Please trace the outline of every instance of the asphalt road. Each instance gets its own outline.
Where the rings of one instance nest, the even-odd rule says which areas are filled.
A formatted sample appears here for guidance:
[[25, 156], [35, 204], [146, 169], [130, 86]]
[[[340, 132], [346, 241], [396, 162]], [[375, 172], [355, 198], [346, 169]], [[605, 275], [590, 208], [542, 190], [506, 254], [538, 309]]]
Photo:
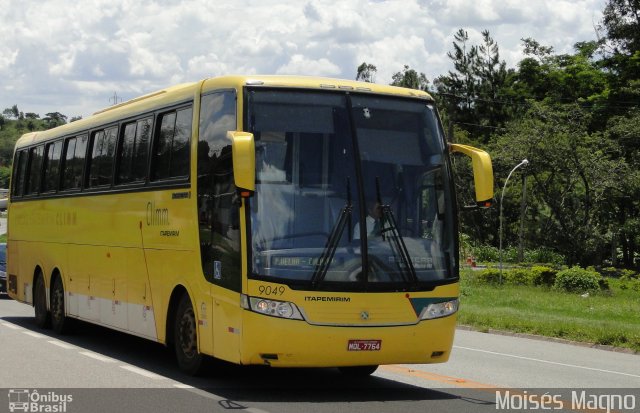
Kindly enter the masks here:
[[[34, 326], [32, 307], [6, 299], [0, 299], [0, 388], [0, 412], [7, 411], [17, 389], [37, 390], [62, 406], [60, 397], [73, 397], [64, 406], [66, 412], [217, 412], [233, 410], [252, 413], [325, 412], [366, 412], [371, 413], [404, 412], [502, 412], [495, 391], [511, 391], [510, 395], [561, 395], [568, 403], [572, 389], [587, 389], [587, 396], [617, 387], [622, 395], [634, 394], [634, 410], [617, 409], [618, 412], [640, 411], [640, 356], [543, 341], [465, 331], [457, 331], [453, 356], [448, 363], [439, 365], [383, 366], [369, 379], [347, 379], [333, 369], [304, 369], [288, 370], [233, 366], [211, 361], [202, 377], [188, 377], [177, 371], [172, 354], [159, 344], [80, 322], [72, 334], [61, 336]], [[576, 407], [565, 404], [566, 411], [575, 411]]]

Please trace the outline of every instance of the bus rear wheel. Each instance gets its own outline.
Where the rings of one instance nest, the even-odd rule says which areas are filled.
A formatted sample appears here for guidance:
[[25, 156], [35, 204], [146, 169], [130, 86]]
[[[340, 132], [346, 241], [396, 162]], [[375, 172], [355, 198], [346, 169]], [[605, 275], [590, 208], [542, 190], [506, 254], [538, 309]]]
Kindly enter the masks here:
[[47, 309], [47, 300], [46, 289], [42, 275], [43, 274], [38, 274], [36, 277], [33, 300], [34, 304], [35, 316], [35, 321], [36, 325], [40, 328], [48, 328], [50, 324], [50, 315]]
[[175, 317], [174, 332], [173, 342], [179, 368], [184, 372], [191, 375], [196, 375], [199, 371], [202, 365], [203, 357], [198, 351], [197, 334], [197, 325], [194, 310], [188, 295], [184, 293], [178, 306]]
[[68, 324], [65, 314], [64, 297], [64, 289], [62, 281], [60, 277], [56, 277], [53, 286], [51, 294], [51, 323], [54, 331], [59, 334], [66, 332]]
[[369, 376], [374, 373], [377, 369], [379, 365], [371, 365], [369, 366], [358, 366], [338, 367], [339, 371], [344, 375], [350, 377], [364, 377]]

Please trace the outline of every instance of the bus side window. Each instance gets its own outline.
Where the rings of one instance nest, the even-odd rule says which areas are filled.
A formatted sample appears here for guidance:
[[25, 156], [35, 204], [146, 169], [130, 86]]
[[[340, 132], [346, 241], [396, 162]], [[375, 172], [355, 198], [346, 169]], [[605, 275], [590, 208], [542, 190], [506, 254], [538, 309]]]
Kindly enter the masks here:
[[148, 150], [149, 146], [153, 118], [150, 117], [134, 122], [125, 125], [121, 138], [121, 142], [119, 146], [116, 179], [118, 184], [144, 181], [146, 178]]
[[152, 166], [152, 180], [159, 180], [171, 178], [184, 177], [189, 175], [189, 145], [191, 134], [192, 112], [192, 108], [187, 108], [181, 110], [169, 112], [161, 115], [159, 122], [160, 126], [156, 133], [154, 147]]
[[43, 192], [53, 192], [58, 190], [60, 165], [60, 159], [62, 147], [62, 141], [57, 141], [52, 143], [47, 144], [44, 169], [44, 173]]
[[28, 172], [26, 178], [26, 182], [25, 195], [40, 193], [40, 188], [42, 172], [41, 168], [42, 164], [44, 149], [44, 145], [40, 145], [29, 150], [29, 163]]
[[117, 133], [117, 127], [114, 127], [93, 133], [92, 154], [90, 162], [89, 177], [89, 187], [97, 187], [110, 185], [111, 181]]
[[67, 139], [64, 150], [64, 154], [62, 157], [64, 164], [61, 170], [63, 171], [62, 190], [77, 189], [81, 187], [83, 174], [84, 162], [86, 155], [86, 151], [88, 136], [86, 135], [81, 135], [79, 136]]
[[18, 197], [22, 196], [24, 192], [24, 183], [26, 172], [28, 157], [28, 150], [20, 150], [16, 155], [16, 159], [14, 167], [14, 172], [13, 174], [14, 178], [12, 194], [13, 196]]

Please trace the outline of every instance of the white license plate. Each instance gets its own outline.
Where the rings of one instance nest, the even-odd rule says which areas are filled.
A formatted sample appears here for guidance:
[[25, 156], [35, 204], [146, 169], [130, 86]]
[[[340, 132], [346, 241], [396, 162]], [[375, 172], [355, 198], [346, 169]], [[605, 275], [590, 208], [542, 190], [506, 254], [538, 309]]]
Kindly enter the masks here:
[[348, 346], [347, 351], [381, 351], [381, 340], [348, 340]]

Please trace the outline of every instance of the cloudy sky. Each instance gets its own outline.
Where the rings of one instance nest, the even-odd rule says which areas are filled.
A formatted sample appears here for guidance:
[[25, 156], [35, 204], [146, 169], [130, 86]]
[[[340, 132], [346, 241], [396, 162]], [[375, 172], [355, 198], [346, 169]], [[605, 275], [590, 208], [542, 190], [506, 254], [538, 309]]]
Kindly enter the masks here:
[[58, 111], [69, 116], [87, 115], [109, 104], [114, 92], [125, 100], [174, 84], [225, 74], [290, 74], [317, 75], [354, 79], [358, 65], [365, 61], [378, 67], [377, 83], [390, 83], [392, 75], [406, 64], [428, 76], [429, 80], [448, 71], [451, 66], [446, 54], [452, 49], [453, 35], [459, 28], [466, 28], [475, 43], [487, 28], [499, 45], [501, 56], [511, 68], [522, 58], [520, 38], [531, 37], [559, 52], [571, 52], [574, 42], [596, 39], [594, 28], [600, 18], [606, 0], [237, 0], [0, 0], [0, 111], [15, 104], [24, 112], [44, 113]]

